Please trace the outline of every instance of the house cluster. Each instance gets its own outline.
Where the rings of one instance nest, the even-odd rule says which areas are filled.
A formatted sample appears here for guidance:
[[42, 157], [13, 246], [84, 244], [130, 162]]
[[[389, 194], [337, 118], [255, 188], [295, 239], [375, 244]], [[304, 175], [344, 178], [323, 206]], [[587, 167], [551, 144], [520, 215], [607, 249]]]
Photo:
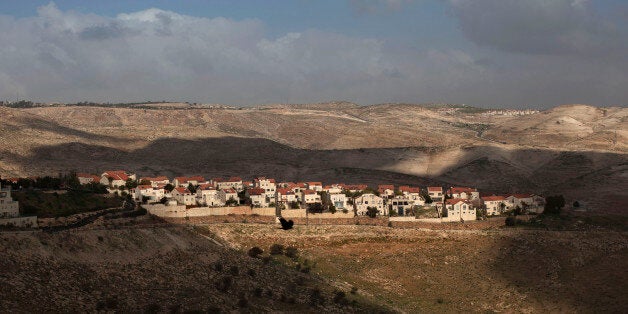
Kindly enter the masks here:
[[532, 194], [482, 195], [477, 189], [468, 187], [452, 187], [445, 190], [439, 186], [430, 186], [423, 188], [412, 186], [378, 185], [376, 190], [365, 184], [349, 184], [339, 183], [324, 185], [320, 182], [277, 182], [273, 178], [258, 177], [248, 182], [239, 177], [205, 179], [203, 176], [175, 177], [172, 181], [163, 176], [137, 178], [136, 175], [120, 170], [103, 172], [100, 176], [88, 174], [78, 174], [78, 178], [81, 183], [99, 182], [109, 187], [112, 192], [131, 181], [139, 183], [130, 191], [136, 200], [144, 202], [159, 202], [171, 205], [218, 207], [245, 204], [254, 207], [278, 207], [286, 210], [291, 209], [310, 208], [317, 205], [326, 210], [353, 211], [358, 215], [367, 215], [375, 210], [378, 215], [394, 215], [401, 216], [414, 215], [414, 210], [418, 207], [430, 206], [437, 209], [440, 216], [450, 221], [469, 220], [476, 219], [476, 210], [486, 210], [486, 215], [497, 215], [517, 207], [523, 210], [536, 211], [543, 206], [544, 198]]

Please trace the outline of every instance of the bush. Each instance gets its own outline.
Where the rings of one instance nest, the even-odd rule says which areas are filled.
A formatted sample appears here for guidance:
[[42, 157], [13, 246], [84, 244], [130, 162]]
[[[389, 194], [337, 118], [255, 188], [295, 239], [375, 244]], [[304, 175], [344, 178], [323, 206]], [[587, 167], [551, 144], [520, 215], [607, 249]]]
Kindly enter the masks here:
[[231, 276], [226, 276], [224, 277], [223, 277], [215, 283], [215, 286], [218, 291], [223, 292], [227, 292], [231, 286], [233, 282], [233, 280]]
[[294, 247], [287, 247], [285, 251], [285, 256], [289, 257], [290, 258], [297, 258], [298, 256], [298, 249]]
[[350, 292], [352, 294], [356, 294], [358, 290], [358, 288], [354, 286], [352, 286]]
[[516, 218], [513, 216], [508, 216], [505, 221], [505, 225], [511, 227], [516, 225]]
[[270, 254], [273, 255], [282, 255], [284, 252], [284, 246], [280, 244], [273, 244], [270, 248]]
[[325, 301], [324, 297], [321, 292], [319, 288], [315, 288], [310, 291], [310, 303], [313, 305], [321, 304], [321, 305], [325, 303]]
[[223, 269], [223, 267], [221, 263], [220, 262], [216, 262], [214, 263], [213, 263], [211, 267], [214, 271], [221, 272]]
[[259, 258], [259, 257], [263, 252], [263, 250], [261, 248], [257, 247], [253, 247], [248, 251], [248, 255], [251, 257], [255, 258]]
[[234, 276], [238, 276], [239, 274], [239, 269], [236, 265], [230, 267], [230, 273]]
[[345, 292], [337, 290], [334, 294], [333, 301], [335, 303], [343, 305], [347, 305], [348, 303], [348, 299], [347, 301]]

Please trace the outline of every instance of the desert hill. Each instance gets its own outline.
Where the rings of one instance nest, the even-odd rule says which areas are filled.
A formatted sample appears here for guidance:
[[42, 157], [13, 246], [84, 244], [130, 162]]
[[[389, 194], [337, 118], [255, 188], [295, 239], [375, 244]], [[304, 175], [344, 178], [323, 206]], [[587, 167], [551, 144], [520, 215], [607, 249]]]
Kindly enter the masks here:
[[0, 308], [4, 312], [89, 312], [210, 313], [231, 312], [248, 313], [271, 312], [369, 312], [387, 309], [380, 307], [372, 307], [366, 302], [349, 303], [351, 297], [344, 298], [345, 302], [333, 302], [336, 288], [320, 277], [295, 270], [271, 260], [265, 262], [260, 258], [249, 257], [245, 253], [250, 247], [237, 251], [182, 227], [160, 225], [154, 228], [83, 229], [60, 233], [30, 232], [0, 233], [0, 250], [3, 255], [0, 266], [11, 271], [0, 276]]
[[600, 108], [582, 105], [567, 105], [540, 112], [521, 112], [510, 110], [490, 110], [461, 106], [428, 106], [408, 104], [387, 104], [364, 106], [341, 102], [301, 105], [267, 105], [254, 108], [164, 109], [70, 106], [20, 109], [0, 107], [0, 173], [3, 177], [51, 174], [69, 170], [97, 172], [112, 168], [125, 168], [143, 175], [163, 174], [168, 176], [199, 174], [209, 177], [230, 175], [251, 176], [266, 175], [282, 180], [321, 180], [325, 182], [466, 185], [472, 185], [490, 192], [528, 192], [550, 194], [564, 194], [571, 200], [577, 199], [594, 208], [615, 210], [627, 204], [628, 193], [619, 186], [628, 186], [628, 178], [625, 174], [628, 167], [628, 108]]

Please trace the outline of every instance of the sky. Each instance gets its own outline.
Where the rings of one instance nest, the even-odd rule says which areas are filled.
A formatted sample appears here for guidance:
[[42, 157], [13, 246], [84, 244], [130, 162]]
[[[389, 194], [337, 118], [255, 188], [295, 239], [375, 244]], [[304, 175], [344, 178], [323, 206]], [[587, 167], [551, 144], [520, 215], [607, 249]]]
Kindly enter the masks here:
[[246, 106], [273, 103], [308, 103], [332, 101], [349, 101], [361, 104], [392, 103], [455, 103], [482, 107], [547, 108], [562, 104], [581, 103], [602, 106], [625, 106], [628, 101], [628, 2], [621, 0], [368, 0], [165, 1], [98, 1], [72, 0], [44, 1], [0, 1], [0, 100], [25, 99], [40, 102], [110, 102], [175, 101]]

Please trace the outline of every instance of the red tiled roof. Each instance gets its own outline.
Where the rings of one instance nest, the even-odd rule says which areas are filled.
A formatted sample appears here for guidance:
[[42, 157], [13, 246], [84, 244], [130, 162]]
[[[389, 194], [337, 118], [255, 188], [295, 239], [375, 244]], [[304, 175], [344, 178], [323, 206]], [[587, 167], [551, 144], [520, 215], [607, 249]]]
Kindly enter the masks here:
[[529, 198], [533, 196], [533, 194], [510, 194], [505, 197], [507, 197], [512, 196], [518, 199], [525, 198]]
[[229, 182], [238, 182], [242, 181], [242, 178], [238, 177], [231, 177], [226, 181]]
[[322, 186], [322, 182], [307, 182], [308, 186], [312, 186], [314, 185], [318, 186]]
[[420, 187], [401, 186], [400, 186], [399, 189], [400, 191], [410, 193], [420, 193]]
[[448, 199], [447, 201], [446, 199], [446, 204], [450, 205], [454, 205], [460, 202], [469, 203], [471, 203], [468, 200], [464, 199]]
[[265, 189], [257, 188], [252, 188], [247, 190], [249, 195], [262, 195], [266, 193]]
[[482, 197], [482, 200], [486, 202], [487, 201], [500, 201], [505, 200], [505, 197], [503, 196], [498, 196], [492, 195], [494, 196], [488, 196]]
[[153, 181], [165, 181], [170, 180], [167, 177], [163, 176], [159, 176], [155, 177], [144, 177], [140, 178], [140, 181], [144, 180]]
[[213, 185], [209, 184], [203, 184], [199, 186], [199, 189], [204, 190], [213, 190], [215, 189]]
[[448, 190], [448, 194], [459, 194], [463, 192], [467, 193], [476, 192], [477, 192], [477, 189], [472, 188], [468, 187], [452, 187]]
[[287, 188], [279, 188], [278, 190], [277, 188], [277, 193], [281, 195], [283, 195], [294, 194], [294, 193], [291, 189]]
[[109, 178], [110, 177], [114, 179], [115, 180], [121, 180], [125, 181], [129, 178], [125, 171], [118, 170], [120, 171], [107, 171], [103, 174], [105, 175]]
[[442, 192], [443, 188], [442, 190], [442, 187], [427, 187], [428, 191], [433, 192]]
[[318, 193], [314, 190], [305, 189], [307, 190], [303, 190], [302, 193], [307, 195], [311, 195], [316, 194]]
[[182, 194], [191, 194], [191, 193], [187, 188], [183, 187], [178, 187], [174, 189], [178, 191], [177, 192], [181, 193]]
[[214, 178], [210, 181], [217, 182], [224, 182], [225, 180], [223, 178], [219, 177], [215, 178]]
[[383, 191], [388, 189], [389, 190], [394, 190], [394, 185], [378, 185], [378, 191], [382, 192]]

